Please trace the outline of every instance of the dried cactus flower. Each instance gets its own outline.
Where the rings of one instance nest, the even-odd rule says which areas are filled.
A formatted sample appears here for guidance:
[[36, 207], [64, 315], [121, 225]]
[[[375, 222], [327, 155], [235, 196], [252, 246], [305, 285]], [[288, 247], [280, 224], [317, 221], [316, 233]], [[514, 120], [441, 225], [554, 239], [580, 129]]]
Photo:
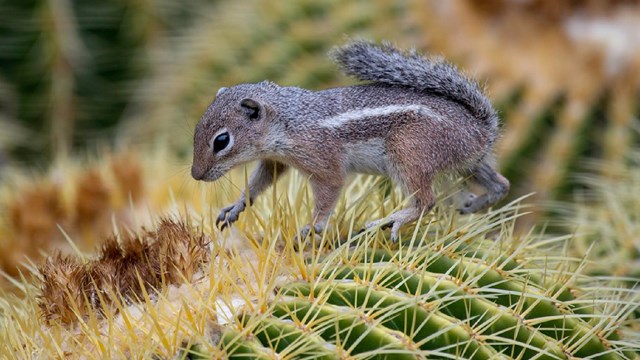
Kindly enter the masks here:
[[193, 277], [209, 259], [209, 238], [183, 222], [163, 218], [156, 230], [143, 232], [140, 236], [125, 237], [120, 244], [116, 237], [110, 237], [104, 243], [96, 258], [83, 264], [73, 257], [57, 255], [47, 261], [39, 270], [42, 281], [42, 290], [38, 303], [44, 318], [49, 322], [58, 321], [64, 324], [71, 324], [90, 315], [89, 311], [99, 314], [107, 309], [115, 311], [121, 298], [128, 303], [144, 301], [145, 295], [159, 291], [170, 285], [191, 281]]
[[63, 323], [71, 323], [77, 318], [74, 309], [85, 302], [83, 298], [85, 281], [83, 265], [74, 258], [67, 256], [63, 256], [58, 254], [48, 259], [45, 263], [39, 270], [42, 277], [42, 290], [39, 298], [39, 302], [43, 317], [48, 322], [59, 321]]
[[207, 237], [201, 234], [195, 238], [184, 223], [174, 222], [163, 220], [160, 230], [155, 233], [156, 238], [154, 243], [158, 249], [158, 255], [164, 265], [163, 274], [169, 283], [180, 283], [184, 278], [191, 279], [196, 272], [199, 271], [203, 262], [208, 260], [210, 252], [208, 246], [209, 241]]
[[66, 212], [63, 206], [63, 201], [59, 186], [52, 183], [45, 183], [43, 184], [38, 184], [28, 187], [20, 194], [8, 205], [9, 219], [9, 223], [15, 236], [22, 242], [39, 245], [56, 230], [56, 224], [60, 222], [66, 216]]

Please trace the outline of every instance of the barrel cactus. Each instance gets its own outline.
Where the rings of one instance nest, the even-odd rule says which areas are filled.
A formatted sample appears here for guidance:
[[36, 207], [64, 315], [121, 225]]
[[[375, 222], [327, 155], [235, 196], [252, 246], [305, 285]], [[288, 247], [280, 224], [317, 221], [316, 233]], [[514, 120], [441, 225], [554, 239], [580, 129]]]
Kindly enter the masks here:
[[480, 241], [476, 228], [455, 231], [443, 236], [436, 231], [417, 235], [399, 249], [377, 248], [371, 236], [359, 235], [326, 257], [309, 260], [302, 275], [280, 284], [266, 309], [238, 310], [228, 324], [221, 327], [210, 343], [194, 343], [182, 354], [192, 358], [207, 358], [215, 354], [232, 358], [254, 358], [269, 359], [310, 358], [333, 359], [345, 358], [406, 359], [425, 358], [512, 359], [570, 359], [574, 358], [635, 359], [639, 345], [623, 338], [622, 332], [629, 330], [625, 323], [639, 300], [597, 288], [595, 279], [585, 278], [579, 271], [580, 260], [557, 256], [541, 249], [558, 247], [562, 241], [557, 239], [535, 244], [528, 242], [507, 244], [498, 239]]

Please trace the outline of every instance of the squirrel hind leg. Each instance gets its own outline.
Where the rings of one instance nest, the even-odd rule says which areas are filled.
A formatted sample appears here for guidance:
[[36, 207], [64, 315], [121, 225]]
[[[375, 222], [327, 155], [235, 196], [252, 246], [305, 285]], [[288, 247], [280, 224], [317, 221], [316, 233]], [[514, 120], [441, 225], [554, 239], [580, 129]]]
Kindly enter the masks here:
[[400, 210], [391, 214], [388, 217], [371, 222], [365, 226], [365, 230], [369, 230], [378, 227], [382, 230], [389, 228], [391, 228], [390, 238], [394, 244], [398, 241], [400, 228], [404, 225], [418, 220], [423, 210], [416, 206], [412, 206]]
[[471, 197], [459, 210], [461, 214], [467, 214], [476, 212], [487, 208], [495, 204], [504, 198], [508, 194], [510, 187], [509, 181], [502, 175], [496, 171], [488, 161], [483, 161], [470, 169], [471, 176], [470, 181], [480, 186], [486, 190], [486, 193], [475, 197]]
[[435, 195], [432, 188], [432, 177], [425, 173], [423, 176], [411, 177], [401, 177], [400, 185], [408, 196], [413, 196], [412, 204], [408, 207], [395, 212], [391, 214], [387, 217], [373, 222], [366, 225], [366, 229], [369, 229], [380, 226], [381, 229], [391, 228], [391, 232], [390, 236], [393, 243], [396, 243], [399, 239], [400, 228], [404, 225], [414, 222], [420, 218], [423, 214], [427, 214], [435, 205]]

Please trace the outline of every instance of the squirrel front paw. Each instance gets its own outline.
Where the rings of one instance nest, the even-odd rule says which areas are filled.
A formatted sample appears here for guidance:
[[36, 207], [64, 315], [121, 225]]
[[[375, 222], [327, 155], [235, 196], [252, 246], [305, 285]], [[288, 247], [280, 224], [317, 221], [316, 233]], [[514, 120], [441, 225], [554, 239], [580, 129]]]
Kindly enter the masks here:
[[295, 238], [294, 244], [294, 248], [296, 251], [300, 249], [300, 244], [304, 249], [310, 244], [314, 243], [309, 237], [312, 233], [316, 241], [315, 242], [316, 247], [321, 241], [323, 232], [327, 229], [325, 225], [321, 224], [317, 224], [313, 225], [308, 224], [300, 229], [297, 236]]
[[[302, 239], [306, 238], [310, 233], [312, 228], [310, 224], [309, 224], [300, 229], [298, 236], [301, 240]], [[316, 235], [320, 235], [325, 230], [325, 226], [322, 224], [316, 224], [313, 226], [313, 230]]]
[[229, 226], [239, 219], [239, 214], [245, 210], [246, 205], [244, 201], [239, 201], [231, 205], [226, 207], [222, 209], [216, 221], [216, 225], [220, 230], [224, 230], [228, 226]]

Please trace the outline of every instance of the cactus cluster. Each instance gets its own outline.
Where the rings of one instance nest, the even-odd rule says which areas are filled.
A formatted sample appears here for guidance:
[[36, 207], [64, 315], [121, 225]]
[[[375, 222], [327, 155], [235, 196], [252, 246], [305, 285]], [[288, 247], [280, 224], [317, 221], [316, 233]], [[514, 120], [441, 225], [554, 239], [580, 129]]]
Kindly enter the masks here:
[[[586, 23], [606, 19], [622, 36], [639, 11], [635, 2], [482, 1], [296, 0], [286, 2], [189, 0], [189, 6], [168, 1], [104, 0], [100, 5], [68, 1], [0, 1], [0, 124], [13, 134], [0, 136], [0, 167], [6, 146], [26, 160], [47, 149], [62, 155], [76, 142], [93, 142], [98, 129], [109, 129], [122, 143], [159, 142], [153, 156], [138, 157], [129, 152], [81, 169], [68, 165], [53, 170], [47, 180], [25, 184], [23, 177], [0, 188], [2, 219], [0, 223], [0, 317], [0, 357], [39, 358], [300, 358], [637, 359], [640, 352], [637, 222], [637, 154], [628, 165], [619, 160], [634, 139], [632, 128], [640, 75], [636, 45], [619, 54], [578, 30]], [[381, 230], [357, 232], [369, 219], [384, 217], [408, 199], [375, 177], [358, 176], [347, 188], [336, 207], [331, 230], [306, 239], [296, 238], [298, 229], [309, 221], [312, 205], [305, 179], [295, 172], [284, 177], [269, 194], [258, 198], [231, 230], [219, 231], [212, 226], [218, 209], [237, 197], [247, 179], [247, 171], [237, 170], [215, 183], [202, 186], [188, 181], [188, 171], [170, 168], [177, 151], [186, 156], [191, 146], [188, 133], [219, 86], [266, 79], [314, 89], [346, 83], [324, 54], [345, 35], [392, 41], [441, 53], [486, 80], [506, 122], [499, 155], [512, 180], [546, 199], [559, 190], [579, 155], [599, 156], [618, 161], [594, 168], [610, 177], [582, 183], [591, 191], [567, 209], [577, 236], [553, 237], [513, 232], [521, 209], [513, 203], [481, 215], [459, 216], [443, 200], [416, 225], [403, 229], [401, 244], [390, 244]], [[158, 221], [155, 229], [139, 232], [170, 212], [174, 221]], [[41, 135], [43, 128], [52, 130], [49, 139]], [[64, 253], [43, 261], [58, 249]], [[85, 251], [100, 249], [94, 257]]]

